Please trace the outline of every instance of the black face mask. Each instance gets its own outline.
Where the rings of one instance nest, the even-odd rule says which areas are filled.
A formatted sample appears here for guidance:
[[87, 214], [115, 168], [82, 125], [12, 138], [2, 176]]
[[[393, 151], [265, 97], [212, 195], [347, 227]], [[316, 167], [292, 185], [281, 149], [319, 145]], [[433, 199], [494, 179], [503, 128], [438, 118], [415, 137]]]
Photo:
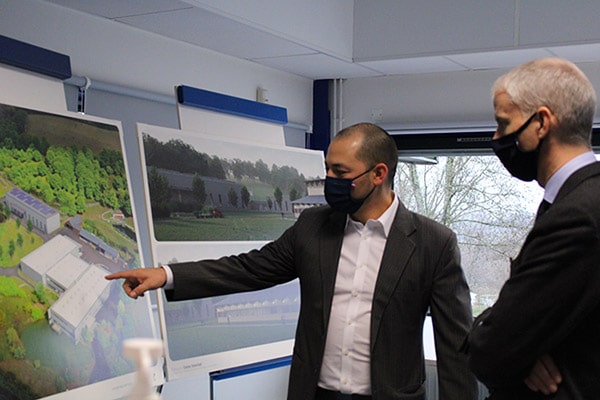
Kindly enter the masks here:
[[518, 136], [526, 129], [537, 114], [536, 112], [522, 125], [514, 132], [503, 136], [497, 139], [491, 140], [491, 146], [499, 159], [511, 175], [524, 181], [531, 181], [537, 177], [537, 168], [539, 152], [539, 144], [535, 150], [528, 152], [524, 152], [518, 148]]
[[324, 190], [327, 203], [334, 209], [343, 213], [349, 214], [353, 214], [358, 211], [365, 201], [371, 194], [374, 191], [375, 187], [362, 199], [356, 199], [351, 196], [351, 192], [353, 185], [353, 181], [370, 172], [374, 168], [371, 168], [352, 179], [329, 177], [328, 175], [325, 180], [325, 186]]

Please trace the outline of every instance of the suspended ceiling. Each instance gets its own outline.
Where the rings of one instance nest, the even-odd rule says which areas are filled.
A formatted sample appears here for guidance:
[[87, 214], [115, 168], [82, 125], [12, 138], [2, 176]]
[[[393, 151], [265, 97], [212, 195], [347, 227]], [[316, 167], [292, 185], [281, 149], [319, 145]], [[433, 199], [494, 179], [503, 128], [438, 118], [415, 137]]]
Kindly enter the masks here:
[[[527, 3], [516, 0], [504, 0], [489, 2], [466, 0], [447, 2], [440, 0], [424, 2], [405, 0], [336, 0], [341, 11], [352, 17], [351, 34], [342, 37], [342, 50], [326, 48], [315, 41], [310, 25], [310, 14], [297, 16], [306, 20], [307, 29], [304, 34], [284, 32], [280, 24], [260, 23], [252, 15], [245, 17], [243, 7], [237, 7], [235, 15], [224, 11], [216, 0], [45, 0], [53, 3], [186, 43], [312, 79], [350, 78], [484, 69], [510, 67], [535, 57], [554, 56], [566, 57], [577, 63], [600, 61], [600, 35], [598, 28], [588, 29], [593, 24], [577, 23], [582, 19], [599, 15], [600, 5], [587, 1], [562, 2], [555, 0], [554, 11], [549, 7], [536, 8], [536, 4], [551, 6], [547, 0], [531, 0]], [[296, 10], [303, 5], [309, 12], [311, 4], [322, 7], [332, 0], [279, 0], [292, 5], [291, 9]], [[531, 24], [521, 22], [532, 9], [530, 19], [550, 22], [530, 29], [533, 33], [527, 36]], [[263, 6], [273, 0], [248, 0], [237, 4]], [[340, 33], [322, 26], [314, 26], [326, 35]], [[560, 7], [563, 2], [565, 12], [575, 12], [577, 18], [568, 18]], [[508, 46], [501, 43], [503, 35], [511, 42]], [[558, 21], [576, 22], [570, 27]], [[427, 15], [425, 7], [430, 6], [432, 12]], [[344, 48], [354, 49], [344, 55]], [[279, 17], [275, 14], [270, 20], [274, 21]], [[257, 9], [250, 9], [255, 17]], [[399, 50], [390, 53], [386, 49]], [[456, 4], [464, 6], [457, 10]], [[544, 38], [535, 40], [536, 35]], [[469, 9], [475, 15], [468, 15]]]

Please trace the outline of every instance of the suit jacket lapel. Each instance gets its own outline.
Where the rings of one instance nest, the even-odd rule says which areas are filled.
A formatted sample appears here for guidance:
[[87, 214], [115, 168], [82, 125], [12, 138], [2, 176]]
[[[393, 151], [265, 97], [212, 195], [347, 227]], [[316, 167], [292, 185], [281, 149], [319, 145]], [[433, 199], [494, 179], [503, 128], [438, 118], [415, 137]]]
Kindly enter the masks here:
[[398, 210], [388, 236], [379, 272], [376, 283], [371, 314], [371, 348], [373, 348], [383, 313], [398, 283], [402, 276], [415, 249], [415, 245], [413, 241], [410, 237], [415, 233], [416, 229], [413, 222], [411, 213], [400, 203]]
[[560, 189], [558, 193], [554, 202], [555, 203], [560, 200], [572, 190], [576, 187], [582, 182], [592, 176], [600, 174], [600, 162], [595, 162], [580, 169], [576, 171], [568, 178]]
[[322, 237], [319, 241], [320, 266], [321, 270], [323, 317], [323, 327], [327, 326], [329, 320], [339, 260], [346, 222], [346, 214], [335, 212], [329, 216], [329, 220], [324, 224], [324, 228], [322, 233]]

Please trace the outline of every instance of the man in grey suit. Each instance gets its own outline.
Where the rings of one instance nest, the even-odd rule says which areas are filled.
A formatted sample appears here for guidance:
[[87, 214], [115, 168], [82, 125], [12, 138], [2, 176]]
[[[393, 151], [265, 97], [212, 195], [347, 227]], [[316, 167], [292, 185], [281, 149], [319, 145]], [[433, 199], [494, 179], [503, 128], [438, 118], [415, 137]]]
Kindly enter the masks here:
[[493, 86], [495, 116], [498, 124], [492, 145], [498, 157], [513, 176], [526, 181], [536, 180], [545, 189], [544, 198], [533, 227], [527, 237], [517, 258], [512, 261], [510, 277], [501, 290], [497, 302], [476, 319], [468, 341], [470, 364], [477, 377], [490, 388], [490, 399], [571, 399], [600, 399], [600, 165], [591, 149], [592, 124], [596, 107], [596, 96], [592, 85], [580, 69], [566, 60], [551, 58], [531, 61], [516, 68], [499, 78]]
[[124, 291], [134, 299], [148, 290], [165, 286], [167, 300], [183, 300], [266, 288], [300, 278], [301, 304], [289, 381], [288, 400], [367, 400], [425, 399], [425, 371], [423, 349], [423, 323], [429, 309], [433, 322], [436, 348], [440, 400], [474, 400], [477, 396], [477, 382], [468, 369], [466, 357], [459, 349], [472, 323], [469, 289], [460, 265], [460, 257], [455, 234], [446, 227], [406, 209], [393, 192], [392, 185], [397, 163], [397, 151], [394, 140], [382, 128], [365, 122], [342, 130], [333, 140], [326, 155], [325, 195], [329, 206], [307, 209], [282, 236], [258, 250], [219, 259], [176, 264], [159, 268], [131, 270], [109, 275], [108, 279], [124, 278]]

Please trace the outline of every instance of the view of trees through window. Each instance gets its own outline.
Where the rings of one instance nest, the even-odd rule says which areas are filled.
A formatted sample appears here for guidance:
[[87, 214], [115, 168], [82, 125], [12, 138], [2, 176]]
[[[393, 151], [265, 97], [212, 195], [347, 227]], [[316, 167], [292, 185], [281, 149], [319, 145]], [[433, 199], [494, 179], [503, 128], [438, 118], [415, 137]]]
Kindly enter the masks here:
[[508, 277], [510, 258], [516, 256], [534, 220], [537, 207], [543, 196], [543, 189], [535, 182], [524, 182], [511, 177], [494, 155], [458, 155], [425, 159], [419, 158], [419, 163], [399, 162], [393, 188], [408, 208], [433, 219], [449, 227], [456, 232], [462, 257], [462, 265], [472, 294], [473, 314], [477, 315], [496, 300], [499, 290]]

